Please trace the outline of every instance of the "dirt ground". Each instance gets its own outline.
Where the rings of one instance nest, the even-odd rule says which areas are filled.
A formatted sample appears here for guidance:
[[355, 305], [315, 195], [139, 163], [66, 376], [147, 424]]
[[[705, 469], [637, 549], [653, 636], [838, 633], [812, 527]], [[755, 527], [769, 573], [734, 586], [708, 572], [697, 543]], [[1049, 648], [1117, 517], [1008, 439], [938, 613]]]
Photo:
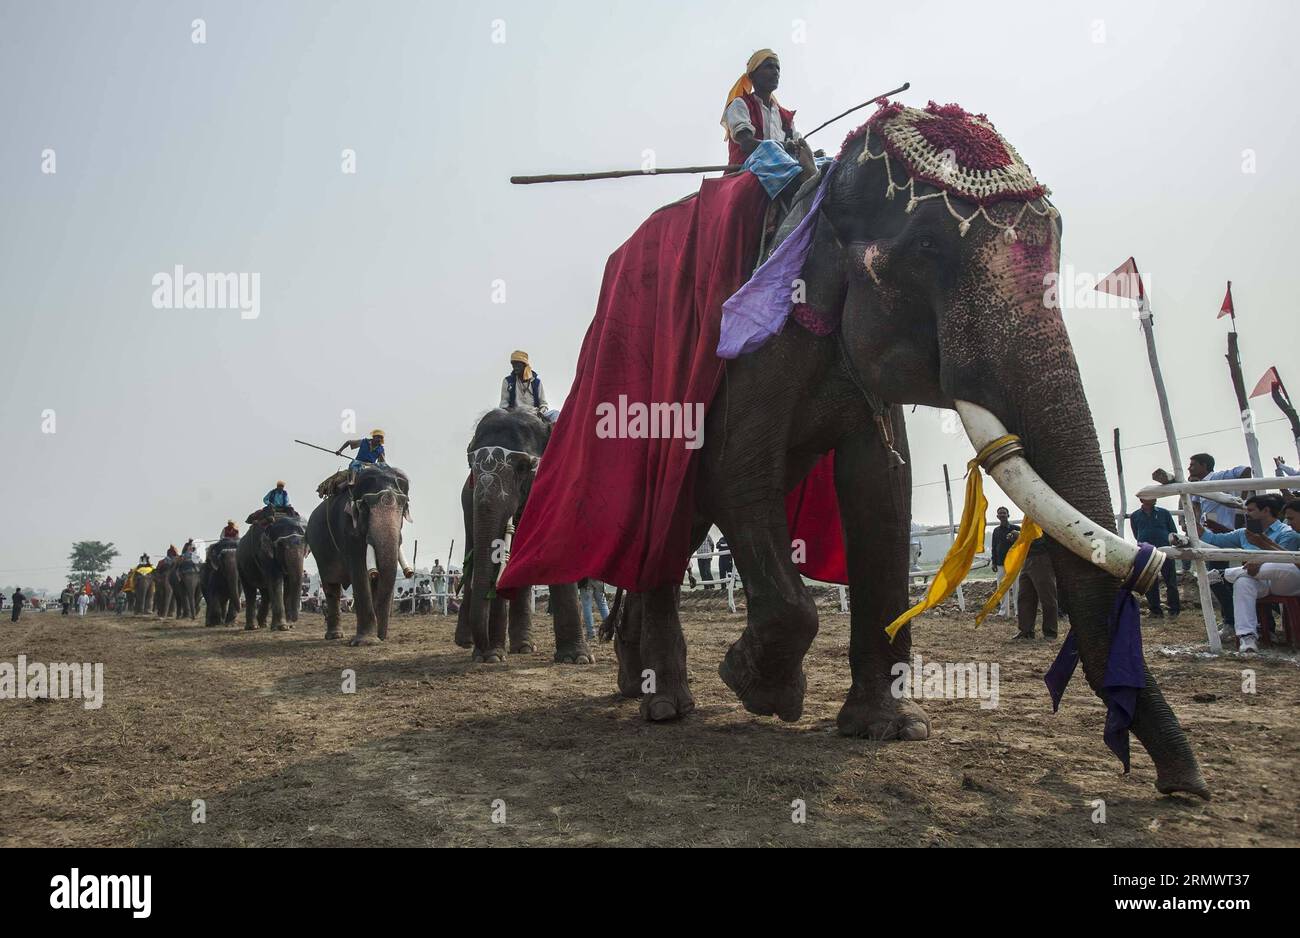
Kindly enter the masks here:
[[[1300, 840], [1293, 786], [1300, 759], [1300, 664], [1293, 655], [1198, 657], [1193, 650], [1204, 625], [1192, 614], [1170, 624], [1144, 622], [1148, 660], [1189, 735], [1215, 797], [1212, 801], [1158, 795], [1150, 761], [1135, 739], [1133, 773], [1126, 777], [1102, 741], [1104, 709], [1078, 674], [1055, 716], [1041, 680], [1056, 645], [1007, 641], [1014, 627], [996, 618], [978, 628], [951, 603], [914, 623], [915, 649], [929, 662], [998, 662], [1000, 702], [986, 711], [974, 699], [924, 700], [934, 728], [926, 742], [876, 744], [837, 736], [833, 722], [848, 686], [848, 621], [825, 591], [820, 632], [806, 662], [808, 691], [803, 718], [792, 725], [747, 714], [716, 675], [717, 664], [744, 624], [717, 595], [689, 597], [683, 609], [697, 712], [678, 724], [646, 725], [634, 701], [616, 697], [612, 648], [600, 644], [595, 666], [555, 665], [547, 616], [535, 619], [540, 651], [497, 666], [472, 665], [452, 641], [452, 619], [396, 617], [383, 647], [359, 648], [324, 641], [321, 616], [305, 613], [294, 632], [274, 633], [107, 615], [24, 614], [20, 623], [0, 622], [0, 661], [104, 662], [106, 691], [102, 710], [86, 710], [79, 701], [0, 700], [0, 845], [850, 845], [1295, 846]], [[344, 668], [356, 670], [356, 693], [342, 693]], [[1243, 668], [1256, 673], [1256, 693], [1242, 693]], [[806, 803], [806, 823], [792, 822], [796, 798]], [[193, 822], [195, 799], [204, 801], [205, 822]], [[1094, 823], [1097, 799], [1105, 802], [1105, 823]]]

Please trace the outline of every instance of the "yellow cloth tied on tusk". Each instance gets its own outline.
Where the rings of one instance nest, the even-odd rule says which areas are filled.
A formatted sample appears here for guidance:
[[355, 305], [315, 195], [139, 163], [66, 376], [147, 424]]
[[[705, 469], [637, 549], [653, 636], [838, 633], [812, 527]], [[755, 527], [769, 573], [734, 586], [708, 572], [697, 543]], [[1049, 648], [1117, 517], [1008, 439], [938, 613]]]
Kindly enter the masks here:
[[[913, 618], [945, 601], [965, 579], [973, 563], [975, 555], [983, 548], [986, 526], [987, 499], [984, 494], [980, 466], [986, 456], [1005, 444], [1017, 440], [1016, 436], [1009, 434], [998, 438], [987, 445], [969, 462], [964, 504], [962, 516], [955, 539], [939, 570], [932, 580], [925, 598], [893, 621], [885, 630], [891, 641], [900, 629]], [[1019, 540], [1013, 550], [1020, 548]], [[1026, 518], [1026, 525], [1033, 524]], [[1023, 552], [1019, 560], [1023, 564]]]
[[1016, 581], [1026, 560], [1029, 549], [1033, 542], [1043, 536], [1044, 531], [1031, 519], [1027, 517], [1023, 520], [1016, 542], [1008, 552], [1004, 560], [1005, 573], [1001, 583], [976, 617], [977, 626], [997, 607], [1004, 595]]

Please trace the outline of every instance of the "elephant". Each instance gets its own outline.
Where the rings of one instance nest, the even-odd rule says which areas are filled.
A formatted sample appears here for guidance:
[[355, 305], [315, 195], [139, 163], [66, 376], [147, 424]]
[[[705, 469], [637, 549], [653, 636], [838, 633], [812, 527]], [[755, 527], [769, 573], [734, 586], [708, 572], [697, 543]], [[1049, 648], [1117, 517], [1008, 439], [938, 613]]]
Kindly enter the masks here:
[[[551, 423], [533, 411], [517, 408], [491, 410], [479, 420], [467, 451], [470, 473], [460, 493], [468, 546], [472, 549], [466, 558], [465, 594], [458, 615], [455, 643], [472, 649], [473, 662], [504, 662], [508, 632], [510, 653], [531, 653], [537, 649], [532, 639], [530, 606], [522, 597], [513, 601], [493, 594], [497, 575], [508, 560], [509, 535], [523, 511], [535, 472], [551, 434]], [[590, 664], [595, 660], [583, 634], [576, 583], [550, 585], [550, 606], [556, 641], [554, 660], [561, 663]]]
[[201, 566], [183, 560], [178, 564], [173, 576], [174, 590], [177, 600], [177, 618], [196, 619], [203, 594]]
[[[239, 575], [245, 598], [246, 631], [265, 626], [268, 607], [271, 614], [271, 631], [289, 630], [298, 618], [304, 559], [306, 555], [305, 522], [296, 514], [277, 513], [269, 524], [253, 523], [239, 542], [236, 556]], [[256, 625], [253, 619], [256, 607]]]
[[[353, 646], [372, 645], [386, 640], [392, 599], [398, 566], [406, 564], [401, 558], [401, 528], [409, 506], [409, 479], [402, 471], [386, 464], [361, 464], [313, 510], [308, 520], [306, 536], [309, 550], [315, 558], [322, 587], [326, 595], [326, 640], [342, 638], [339, 619], [341, 591], [351, 585], [358, 629], [349, 644]], [[372, 584], [368, 559], [373, 555], [375, 576]]]
[[133, 614], [143, 615], [154, 608], [154, 592], [155, 586], [151, 573], [140, 573], [137, 569], [132, 578], [132, 593], [131, 606]]
[[239, 543], [233, 538], [223, 538], [208, 546], [201, 575], [202, 592], [207, 609], [205, 620], [205, 627], [234, 624], [239, 610], [240, 585], [236, 554]]
[[[930, 736], [930, 719], [916, 699], [891, 693], [891, 667], [912, 657], [910, 624], [891, 638], [885, 629], [909, 607], [908, 570], [912, 482], [902, 404], [956, 410], [971, 441], [1006, 494], [1044, 529], [1055, 574], [1069, 596], [1071, 627], [1088, 685], [1103, 699], [1111, 635], [1108, 623], [1122, 581], [1145, 584], [1152, 575], [1150, 557], [1118, 537], [1099, 444], [1074, 354], [1054, 291], [1062, 230], [1060, 215], [1009, 144], [983, 119], [953, 106], [913, 109], [887, 103], [846, 141], [835, 164], [801, 188], [767, 249], [769, 257], [806, 220], [807, 249], [792, 271], [802, 304], [791, 309], [791, 284], [784, 280], [783, 311], [795, 320], [726, 362], [723, 377], [707, 409], [692, 502], [675, 507], [689, 516], [692, 546], [716, 523], [727, 539], [747, 595], [747, 626], [720, 663], [719, 676], [750, 712], [792, 722], [802, 714], [806, 682], [801, 664], [818, 630], [818, 614], [793, 558], [785, 500], [825, 454], [833, 453], [833, 473], [851, 593], [850, 688], [836, 719], [841, 735], [916, 741]], [[629, 593], [614, 638], [620, 693], [640, 698], [641, 717], [654, 722], [681, 718], [694, 708], [674, 584]], [[1153, 760], [1157, 790], [1210, 796], [1187, 737], [1148, 669], [1130, 727]], [[649, 669], [656, 677], [654, 689], [642, 694], [642, 675]]]
[[160, 560], [150, 576], [153, 586], [153, 594], [152, 607], [156, 616], [161, 619], [175, 615], [176, 598], [174, 594], [174, 581], [172, 576], [178, 563], [178, 558], [169, 555]]

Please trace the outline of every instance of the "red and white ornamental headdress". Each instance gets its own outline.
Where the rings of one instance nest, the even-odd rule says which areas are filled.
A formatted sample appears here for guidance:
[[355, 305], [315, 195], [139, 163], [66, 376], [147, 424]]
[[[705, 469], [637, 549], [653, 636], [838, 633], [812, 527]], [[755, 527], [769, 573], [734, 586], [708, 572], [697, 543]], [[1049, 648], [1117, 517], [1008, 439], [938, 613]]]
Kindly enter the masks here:
[[[910, 197], [905, 211], [912, 212], [919, 202], [941, 198], [964, 236], [975, 218], [980, 217], [1002, 231], [1007, 242], [1016, 240], [1015, 228], [1026, 211], [1054, 218], [1059, 214], [1047, 199], [1051, 191], [1038, 182], [1012, 145], [1003, 138], [983, 114], [973, 115], [954, 104], [940, 106], [931, 101], [923, 111], [882, 100], [876, 114], [846, 138], [840, 156], [855, 139], [865, 136], [859, 162], [884, 159], [887, 179], [886, 199], [904, 190]], [[986, 209], [1001, 202], [1020, 203], [1020, 210], [1008, 219], [995, 219]], [[968, 215], [962, 215], [952, 203], [952, 197], [972, 203], [977, 207]], [[937, 192], [917, 193], [917, 183], [936, 187]], [[895, 166], [908, 175], [901, 183], [895, 176]], [[872, 152], [872, 135], [881, 141], [877, 152]]]

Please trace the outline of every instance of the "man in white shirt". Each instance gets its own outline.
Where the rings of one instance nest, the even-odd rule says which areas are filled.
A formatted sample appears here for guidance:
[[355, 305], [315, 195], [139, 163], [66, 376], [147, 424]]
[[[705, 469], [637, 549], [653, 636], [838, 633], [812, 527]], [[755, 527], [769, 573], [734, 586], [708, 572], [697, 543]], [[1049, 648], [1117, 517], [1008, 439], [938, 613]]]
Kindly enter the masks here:
[[746, 71], [729, 92], [721, 122], [726, 130], [729, 149], [729, 165], [741, 165], [761, 140], [773, 140], [781, 144], [796, 157], [803, 140], [795, 130], [793, 122], [795, 112], [781, 107], [773, 95], [780, 81], [780, 64], [776, 52], [763, 48], [751, 56], [746, 66]]
[[510, 356], [511, 373], [503, 380], [499, 407], [503, 409], [520, 408], [531, 408], [545, 413], [549, 408], [540, 376], [532, 370], [527, 351], [517, 350]]

